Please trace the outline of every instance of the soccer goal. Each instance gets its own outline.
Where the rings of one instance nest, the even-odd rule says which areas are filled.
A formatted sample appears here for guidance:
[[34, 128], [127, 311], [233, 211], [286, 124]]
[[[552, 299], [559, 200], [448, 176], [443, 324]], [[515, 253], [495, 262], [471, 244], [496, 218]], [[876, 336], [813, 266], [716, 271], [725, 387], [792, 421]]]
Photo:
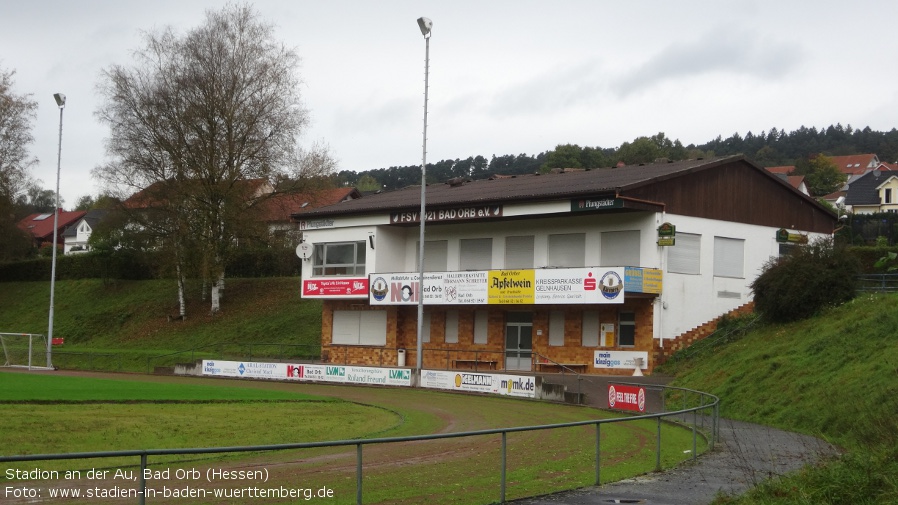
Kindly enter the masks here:
[[18, 367], [32, 369], [52, 369], [46, 336], [41, 334], [15, 333], [0, 333], [0, 346], [3, 352], [3, 367]]

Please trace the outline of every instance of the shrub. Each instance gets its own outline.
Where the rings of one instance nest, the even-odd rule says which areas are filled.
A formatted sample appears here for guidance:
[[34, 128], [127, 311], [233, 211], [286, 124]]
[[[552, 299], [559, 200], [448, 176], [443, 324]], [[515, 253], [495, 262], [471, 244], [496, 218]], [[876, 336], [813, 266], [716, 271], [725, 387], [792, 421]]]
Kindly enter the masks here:
[[796, 249], [792, 253], [772, 260], [766, 264], [762, 273], [751, 285], [754, 292], [755, 310], [766, 320], [773, 322], [788, 322], [811, 317], [825, 307], [839, 305], [854, 298], [857, 286], [858, 262], [855, 256], [848, 253], [845, 247], [834, 243], [831, 238], [823, 238]]

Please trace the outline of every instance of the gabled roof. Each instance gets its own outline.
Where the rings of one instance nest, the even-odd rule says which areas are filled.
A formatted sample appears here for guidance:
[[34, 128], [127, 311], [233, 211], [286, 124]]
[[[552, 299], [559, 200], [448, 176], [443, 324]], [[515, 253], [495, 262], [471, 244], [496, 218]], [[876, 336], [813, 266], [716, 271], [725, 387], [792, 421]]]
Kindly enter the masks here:
[[[701, 159], [549, 174], [534, 174], [427, 185], [427, 208], [434, 209], [468, 206], [549, 201], [593, 197], [617, 197], [629, 199], [626, 208], [648, 210], [665, 208], [669, 211], [736, 221], [781, 225], [784, 214], [801, 213], [808, 222], [807, 229], [816, 231], [826, 228], [835, 216], [812, 198], [803, 194], [778, 177], [746, 160], [742, 155], [705, 160]], [[417, 211], [421, 204], [421, 186], [411, 186], [340, 203], [303, 213], [302, 218]]]
[[[54, 213], [36, 213], [28, 216], [17, 223], [17, 225], [20, 229], [29, 233], [36, 239], [43, 241], [52, 241], [52, 237], [54, 229]], [[82, 218], [87, 213], [84, 211], [64, 211], [60, 210], [58, 220], [58, 228], [61, 232], [68, 226]]]
[[[179, 183], [172, 179], [169, 180], [156, 182], [145, 188], [135, 193], [123, 202], [123, 206], [128, 209], [145, 209], [157, 207], [166, 200], [167, 186], [179, 184], [187, 184], [190, 182]], [[272, 191], [270, 183], [265, 179], [260, 178], [256, 179], [238, 180], [236, 183], [249, 199], [255, 198]]]
[[79, 228], [82, 222], [87, 222], [91, 229], [95, 229], [97, 224], [109, 212], [104, 209], [93, 209], [88, 211], [85, 215], [72, 226], [68, 227], [63, 234], [64, 237], [76, 237], [78, 228]]
[[859, 205], [880, 205], [881, 203], [878, 191], [878, 187], [889, 178], [882, 172], [876, 170], [859, 177], [849, 184], [845, 204], [854, 206]]
[[846, 174], [862, 174], [873, 169], [877, 168], [880, 164], [878, 157], [874, 154], [857, 154], [859, 155], [839, 156], [834, 156], [830, 157], [840, 171]]
[[266, 222], [291, 222], [291, 216], [300, 214], [318, 208], [335, 204], [343, 201], [356, 199], [361, 197], [361, 193], [356, 188], [350, 187], [330, 188], [298, 193], [283, 193], [272, 196], [262, 204], [262, 213]]
[[788, 166], [783, 166], [765, 167], [766, 170], [772, 173], [777, 174], [782, 174], [787, 175], [794, 171], [796, 167], [793, 165]]

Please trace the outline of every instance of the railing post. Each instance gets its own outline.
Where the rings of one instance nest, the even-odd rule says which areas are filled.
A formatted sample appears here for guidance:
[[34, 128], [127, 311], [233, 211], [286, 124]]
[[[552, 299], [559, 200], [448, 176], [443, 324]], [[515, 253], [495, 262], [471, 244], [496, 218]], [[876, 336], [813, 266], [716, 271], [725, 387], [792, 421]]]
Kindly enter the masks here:
[[503, 431], [501, 441], [501, 468], [500, 491], [500, 498], [499, 503], [505, 503], [506, 499], [506, 470], [507, 460], [506, 456], [507, 442], [507, 432]]
[[693, 444], [692, 448], [693, 454], [693, 461], [697, 460], [697, 453], [696, 455], [697, 447], [696, 437], [697, 425], [697, 410], [693, 410], [693, 417], [692, 430]]
[[660, 415], [657, 419], [657, 437], [656, 446], [657, 450], [656, 457], [656, 471], [661, 471], [662, 467], [661, 466], [661, 418]]
[[139, 483], [140, 487], [139, 494], [139, 505], [145, 505], [146, 489], [145, 470], [147, 467], [147, 456], [145, 453], [140, 455], [140, 474]]
[[598, 486], [600, 485], [600, 465], [601, 461], [600, 456], [600, 442], [601, 432], [600, 430], [601, 424], [597, 422], [596, 425], [596, 434], [595, 457], [595, 485]]
[[362, 505], [363, 502], [362, 495], [363, 497], [362, 486], [363, 479], [362, 474], [362, 444], [358, 442], [357, 447], [357, 461], [356, 476], [357, 486], [356, 501], [357, 505]]

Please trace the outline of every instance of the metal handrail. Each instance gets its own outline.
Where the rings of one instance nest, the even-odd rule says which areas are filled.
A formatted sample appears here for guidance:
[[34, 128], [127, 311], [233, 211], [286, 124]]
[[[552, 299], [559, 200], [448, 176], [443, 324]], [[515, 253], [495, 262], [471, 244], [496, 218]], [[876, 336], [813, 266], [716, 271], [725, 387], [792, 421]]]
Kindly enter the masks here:
[[[506, 502], [507, 446], [507, 434], [512, 433], [594, 425], [596, 433], [595, 444], [595, 486], [601, 485], [601, 425], [652, 419], [657, 419], [656, 471], [661, 471], [661, 423], [663, 418], [681, 416], [685, 420], [688, 413], [693, 412], [692, 434], [693, 438], [693, 460], [697, 459], [697, 418], [699, 411], [711, 410], [712, 425], [710, 432], [709, 448], [713, 449], [718, 437], [719, 423], [719, 398], [711, 394], [685, 388], [665, 386], [654, 386], [663, 390], [673, 390], [696, 394], [700, 397], [700, 406], [673, 411], [614, 418], [530, 426], [489, 429], [461, 432], [366, 439], [245, 446], [169, 449], [129, 450], [6, 456], [0, 456], [0, 463], [11, 462], [105, 458], [140, 456], [139, 505], [145, 505], [146, 489], [145, 472], [148, 456], [212, 454], [335, 447], [356, 446], [356, 503], [361, 505], [363, 496], [363, 446], [367, 445], [436, 440], [491, 435], [501, 435], [500, 503]], [[621, 382], [618, 384], [647, 386], [643, 384]], [[710, 399], [710, 403], [705, 403], [706, 398]]]

